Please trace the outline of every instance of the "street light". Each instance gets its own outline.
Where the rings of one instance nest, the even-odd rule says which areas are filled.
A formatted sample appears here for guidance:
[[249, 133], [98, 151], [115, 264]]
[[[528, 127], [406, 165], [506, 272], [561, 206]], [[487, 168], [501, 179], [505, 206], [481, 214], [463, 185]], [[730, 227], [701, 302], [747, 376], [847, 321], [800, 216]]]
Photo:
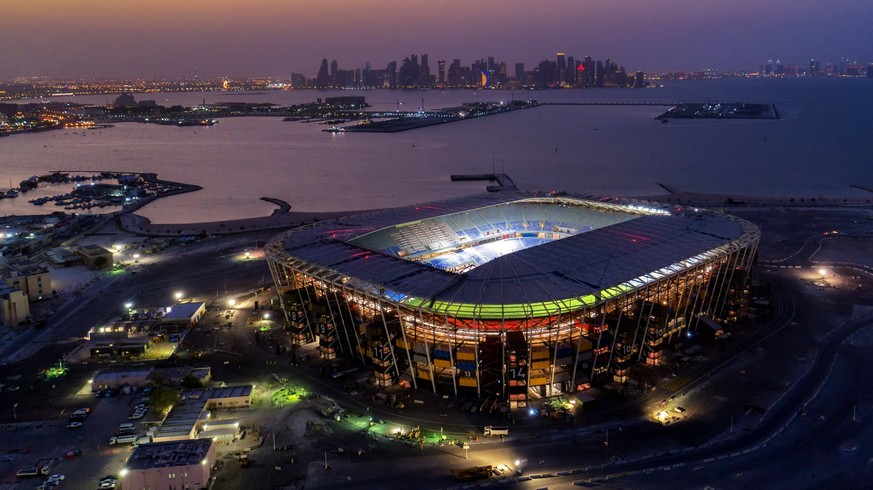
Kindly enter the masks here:
[[179, 291], [177, 291], [174, 295], [174, 296], [177, 301], [181, 300], [183, 296], [183, 292]]
[[133, 307], [133, 303], [132, 302], [128, 302], [124, 304], [124, 307], [128, 310], [129, 310]]
[[228, 303], [229, 307], [234, 307], [235, 303], [236, 305], [236, 300], [232, 298], [228, 300]]

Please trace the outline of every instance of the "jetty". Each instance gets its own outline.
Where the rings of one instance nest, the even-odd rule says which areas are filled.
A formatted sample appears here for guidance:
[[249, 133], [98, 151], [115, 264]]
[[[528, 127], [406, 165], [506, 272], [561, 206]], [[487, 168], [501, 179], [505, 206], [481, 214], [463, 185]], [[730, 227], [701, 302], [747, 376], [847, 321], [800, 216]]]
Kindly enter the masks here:
[[516, 191], [519, 189], [508, 175], [504, 173], [498, 174], [459, 174], [451, 175], [451, 181], [455, 182], [460, 181], [482, 181], [497, 182], [497, 185], [490, 185], [485, 188], [489, 192], [512, 191]]

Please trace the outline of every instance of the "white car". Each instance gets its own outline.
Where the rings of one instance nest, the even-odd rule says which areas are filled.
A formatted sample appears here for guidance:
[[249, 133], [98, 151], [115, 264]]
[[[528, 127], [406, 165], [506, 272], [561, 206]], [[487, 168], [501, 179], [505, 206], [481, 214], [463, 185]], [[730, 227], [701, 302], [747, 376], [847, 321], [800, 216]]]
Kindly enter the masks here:
[[73, 422], [68, 423], [67, 428], [79, 428], [83, 426], [82, 422], [75, 421], [71, 421]]
[[66, 477], [62, 474], [53, 474], [47, 478], [47, 480], [52, 481], [63, 481]]

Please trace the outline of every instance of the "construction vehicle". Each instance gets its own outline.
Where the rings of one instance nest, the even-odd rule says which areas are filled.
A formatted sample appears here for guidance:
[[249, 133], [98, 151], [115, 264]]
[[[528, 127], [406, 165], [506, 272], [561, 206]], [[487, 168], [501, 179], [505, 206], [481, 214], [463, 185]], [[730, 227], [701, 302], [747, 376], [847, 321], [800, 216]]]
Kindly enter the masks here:
[[495, 436], [507, 436], [508, 434], [509, 428], [505, 426], [499, 427], [489, 425], [484, 427], [484, 436], [488, 437]]

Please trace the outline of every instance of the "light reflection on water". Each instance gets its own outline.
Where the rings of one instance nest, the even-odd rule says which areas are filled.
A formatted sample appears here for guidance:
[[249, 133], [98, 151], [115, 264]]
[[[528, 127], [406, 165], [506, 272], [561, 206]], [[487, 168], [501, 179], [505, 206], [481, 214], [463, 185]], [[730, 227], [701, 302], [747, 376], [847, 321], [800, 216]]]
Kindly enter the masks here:
[[[659, 182], [685, 190], [736, 194], [816, 196], [864, 196], [849, 184], [873, 187], [868, 158], [873, 152], [873, 120], [863, 108], [873, 106], [873, 80], [788, 79], [784, 80], [729, 80], [673, 83], [659, 90], [581, 90], [530, 92], [539, 101], [711, 101], [774, 102], [783, 119], [772, 121], [671, 121], [664, 125], [652, 118], [665, 109], [657, 106], [561, 106], [545, 107], [394, 134], [332, 134], [320, 132], [325, 126], [261, 118], [231, 118], [209, 128], [122, 124], [100, 131], [54, 131], [0, 139], [0, 188], [51, 169], [153, 171], [163, 178], [201, 185], [199, 192], [163, 199], [139, 212], [157, 222], [186, 222], [228, 219], [269, 214], [275, 207], [258, 199], [261, 195], [285, 199], [299, 211], [331, 211], [386, 207], [481, 192], [485, 183], [451, 183], [450, 174], [506, 171], [522, 189], [634, 195], [660, 194]], [[464, 102], [527, 97], [526, 91], [425, 91], [360, 91], [378, 109], [393, 109], [399, 101], [416, 109], [424, 95], [426, 108], [451, 106]], [[145, 94], [136, 97], [158, 99], [158, 103], [187, 105], [232, 100], [286, 104], [312, 101], [317, 97], [360, 94], [353, 91], [295, 91], [246, 96], [206, 94]], [[24, 214], [60, 210], [48, 204], [38, 209], [21, 198], [0, 200], [0, 214]], [[103, 103], [108, 96], [95, 96], [93, 101]]]

